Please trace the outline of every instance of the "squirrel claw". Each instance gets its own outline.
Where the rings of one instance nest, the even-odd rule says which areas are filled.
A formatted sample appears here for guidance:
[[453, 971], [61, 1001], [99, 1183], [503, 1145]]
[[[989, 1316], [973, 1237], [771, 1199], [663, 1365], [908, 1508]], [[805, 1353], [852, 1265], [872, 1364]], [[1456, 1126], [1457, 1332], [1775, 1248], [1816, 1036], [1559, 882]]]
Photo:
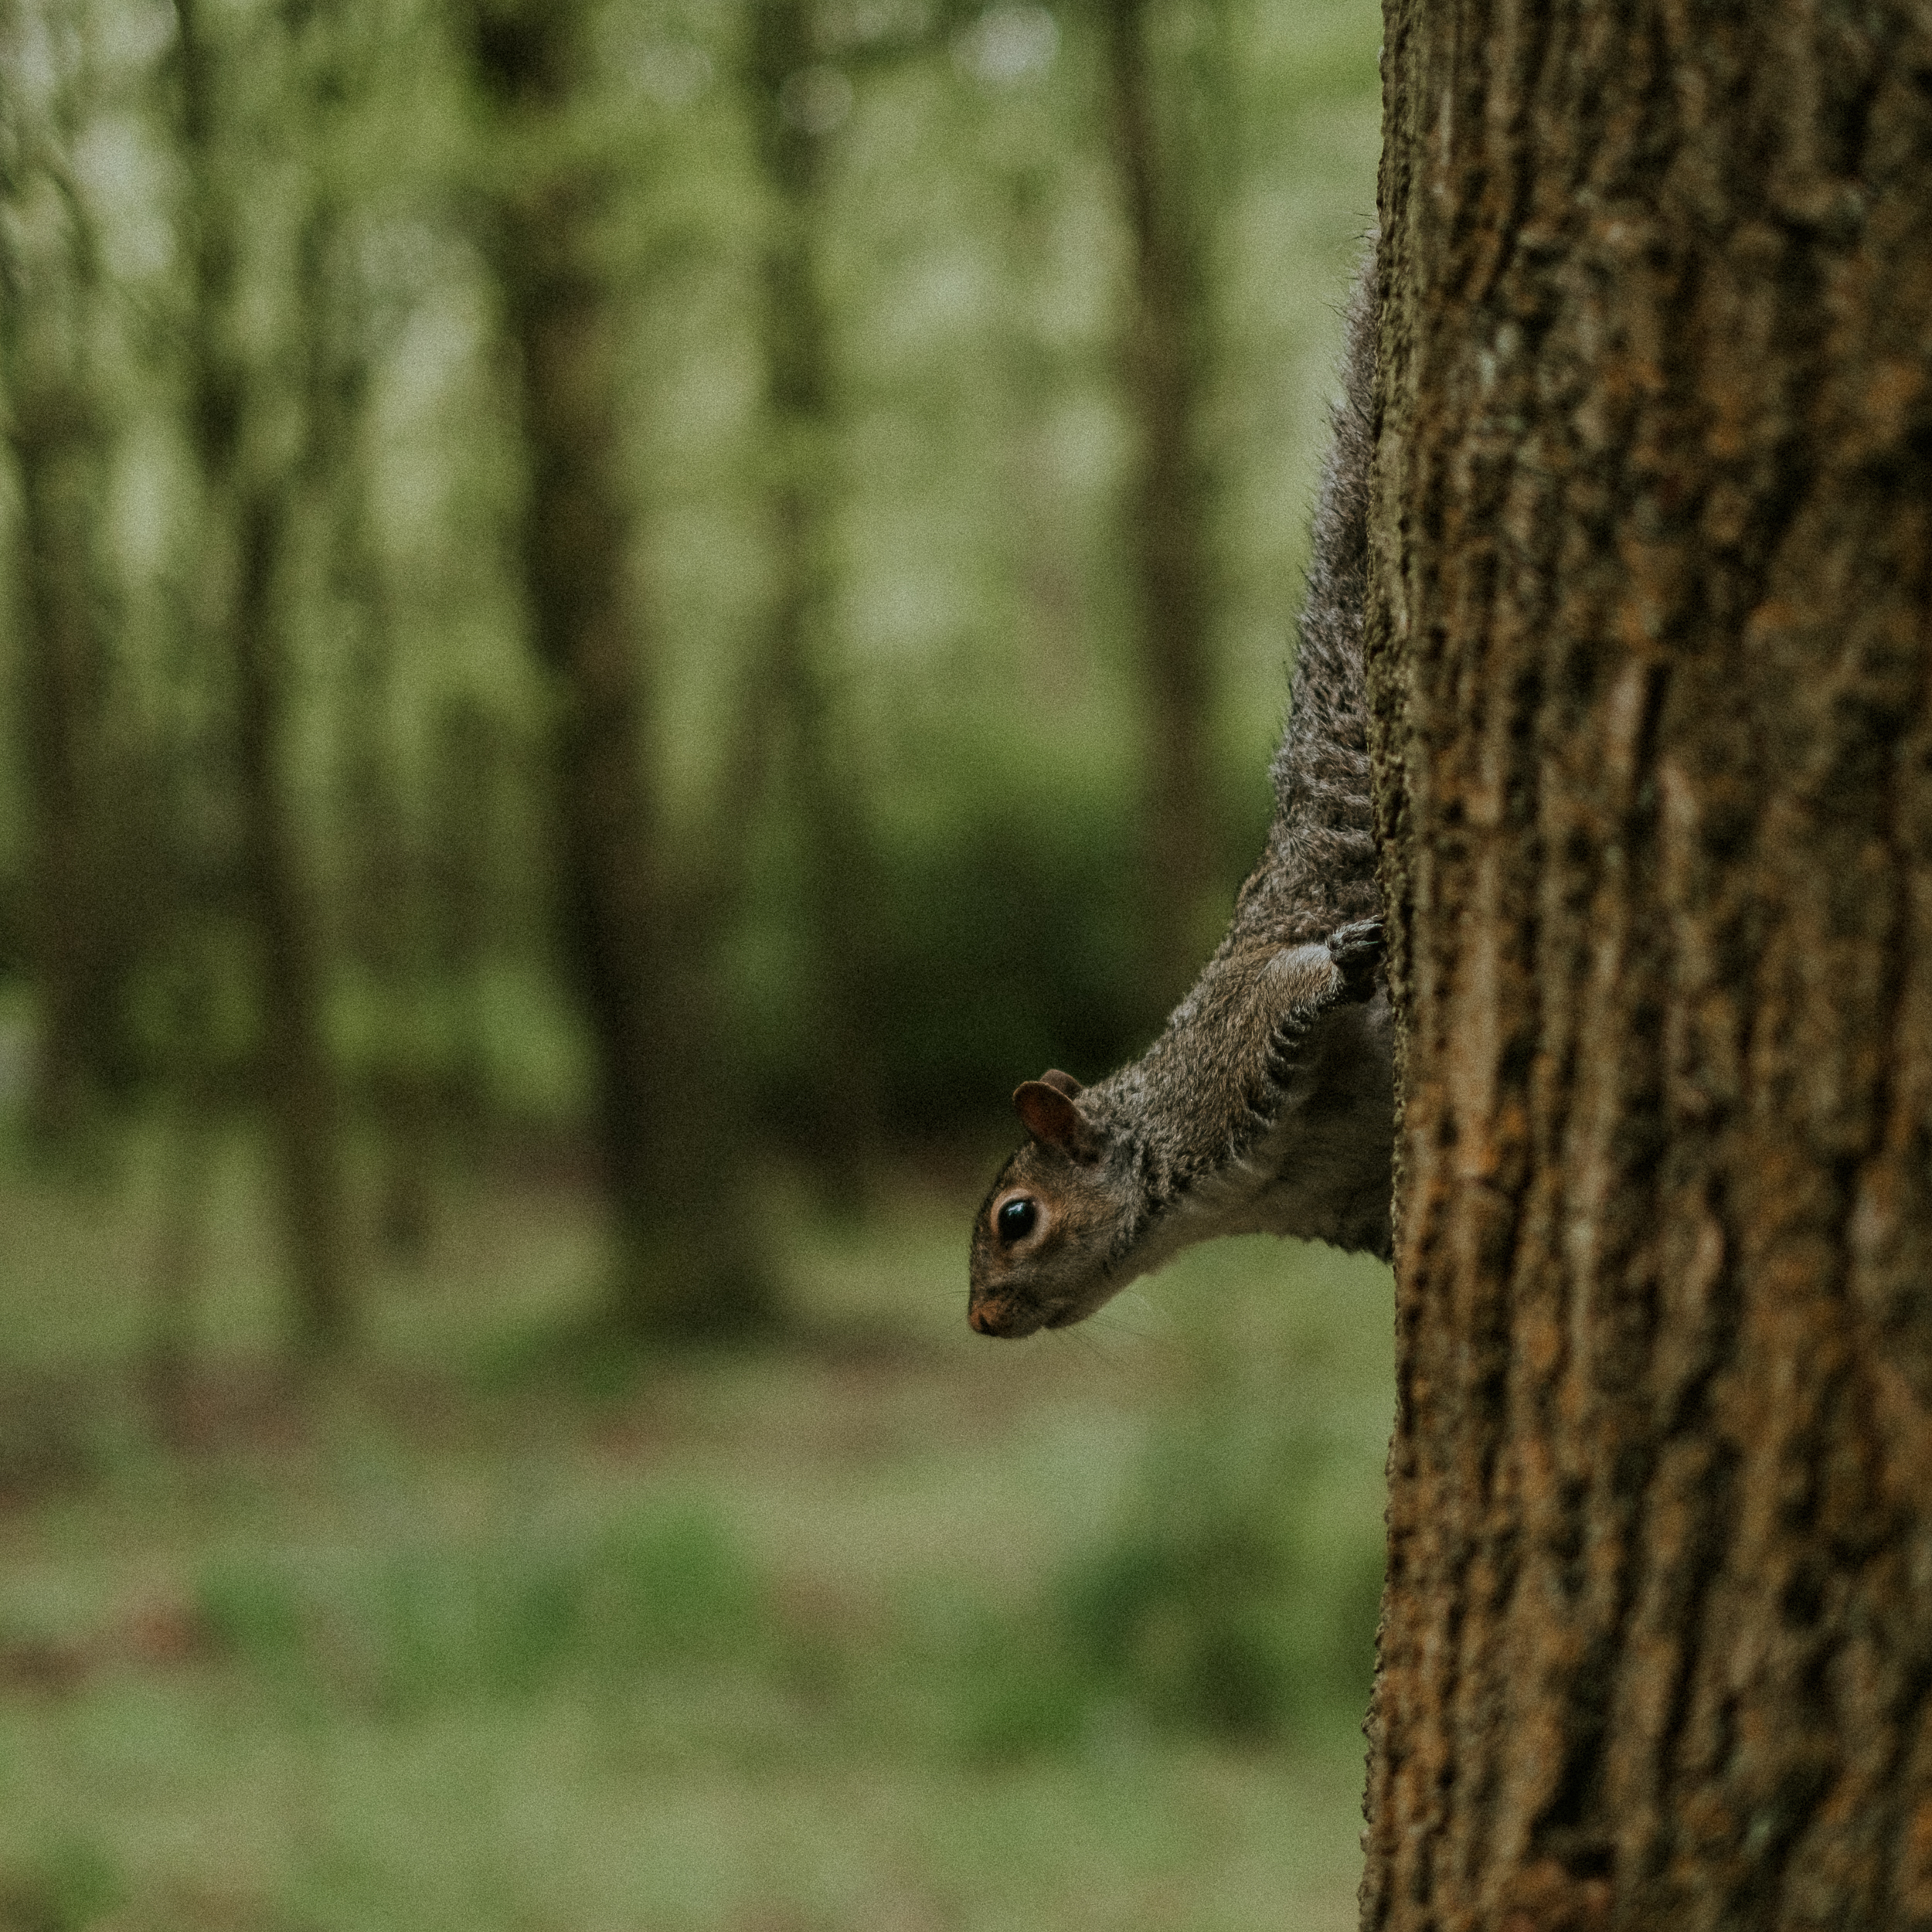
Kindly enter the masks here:
[[1371, 996], [1374, 976], [1385, 955], [1386, 937], [1383, 920], [1378, 917], [1355, 922], [1337, 929], [1327, 940], [1328, 950], [1343, 979], [1345, 998], [1362, 1001]]

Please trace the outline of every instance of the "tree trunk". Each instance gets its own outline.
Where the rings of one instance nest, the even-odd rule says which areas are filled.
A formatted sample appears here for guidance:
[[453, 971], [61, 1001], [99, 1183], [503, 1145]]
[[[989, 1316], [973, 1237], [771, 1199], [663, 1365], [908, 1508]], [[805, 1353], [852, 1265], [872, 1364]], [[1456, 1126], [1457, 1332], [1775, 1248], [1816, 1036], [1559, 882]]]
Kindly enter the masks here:
[[1932, 1927], [1932, 23], [1912, 0], [1768, 0], [1759, 8], [1389, 0], [1386, 39], [1380, 397], [1369, 654], [1397, 1002], [1406, 1026], [1398, 1245], [1398, 1395], [1363, 1925], [1403, 1930]]
[[244, 869], [257, 927], [264, 1038], [263, 1061], [286, 1258], [294, 1282], [298, 1342], [306, 1349], [328, 1352], [347, 1342], [353, 1318], [349, 1292], [338, 1087], [321, 1024], [323, 953], [299, 852], [295, 811], [284, 770], [285, 670], [276, 603], [289, 503], [284, 488], [267, 485], [248, 490], [240, 504], [240, 570], [230, 634], [236, 680], [237, 767], [243, 794]]
[[811, 82], [829, 78], [814, 64], [811, 19], [804, 0], [765, 0], [753, 9], [752, 69], [760, 152], [773, 204], [772, 231], [764, 252], [764, 316], [777, 580], [759, 675], [771, 727], [760, 733], [769, 767], [775, 765], [800, 849], [800, 917], [809, 937], [807, 1093], [799, 1129], [837, 1197], [849, 1206], [862, 1199], [879, 1155], [882, 1079], [875, 1020], [879, 999], [881, 883], [850, 760], [837, 755], [824, 658], [835, 614], [832, 529], [835, 420], [829, 318], [817, 281], [816, 238], [822, 221], [825, 128], [815, 121]]
[[634, 1332], [665, 1335], [741, 1332], [770, 1318], [770, 1294], [748, 1240], [730, 1087], [714, 1053], [708, 934], [686, 921], [655, 823], [641, 605], [631, 587], [631, 513], [620, 439], [621, 305], [607, 254], [611, 172], [594, 157], [563, 158], [568, 122], [587, 96], [589, 7], [580, 0], [479, 0], [471, 16], [474, 66], [488, 96], [526, 138], [553, 144], [494, 208], [495, 264], [520, 376], [522, 433], [529, 464], [522, 557], [533, 642], [556, 696], [553, 777], [568, 948], [598, 1049], [602, 1150], [618, 1225], [617, 1315]]
[[1087, 695], [1090, 679], [1088, 589], [1082, 568], [1080, 523], [1056, 461], [1056, 410], [1077, 380], [1078, 354], [1056, 342], [1042, 322], [1041, 264], [1051, 257], [1056, 184], [1051, 162], [1024, 152], [1014, 158], [1002, 185], [1008, 205], [1002, 213], [1002, 304], [1005, 320], [1003, 376], [1009, 427], [1001, 479], [1005, 498], [1003, 539], [1014, 560], [1015, 617], [1019, 623], [1026, 699], [1043, 697], [1070, 710]]
[[[103, 833], [94, 800], [101, 755], [107, 650], [103, 566], [97, 536], [104, 516], [110, 434], [93, 354], [100, 271], [94, 227], [70, 172], [90, 78], [68, 43], [82, 36], [48, 31], [47, 44], [66, 57], [39, 111], [48, 124], [37, 128], [24, 85], [11, 86], [3, 119], [11, 156], [0, 168], [0, 194], [11, 231], [0, 265], [0, 375], [19, 493], [19, 707], [29, 828], [27, 940], [39, 1011], [29, 1090], [29, 1124], [36, 1140], [50, 1151], [76, 1151], [92, 1119], [114, 1016], [101, 895]], [[0, 54], [22, 62], [21, 24], [9, 12], [0, 15]]]
[[507, 933], [526, 934], [532, 924], [520, 893], [512, 899], [503, 862], [503, 804], [511, 751], [493, 715], [465, 695], [445, 700], [426, 746], [429, 778], [424, 896], [425, 969], [448, 1014], [447, 1061], [427, 1098], [444, 1135], [474, 1162], [487, 1155], [499, 1110], [492, 1084], [485, 982], [494, 949], [503, 946]]
[[199, 0], [176, 0], [182, 134], [193, 240], [191, 405], [194, 443], [205, 492], [203, 618], [223, 644], [233, 682], [234, 745], [243, 821], [242, 866], [258, 945], [262, 1066], [286, 1260], [293, 1280], [297, 1342], [306, 1351], [328, 1352], [345, 1344], [352, 1327], [336, 1083], [321, 1022], [322, 950], [302, 860], [286, 760], [286, 642], [282, 630], [282, 579], [296, 488], [291, 462], [264, 447], [253, 418], [265, 400], [244, 348], [237, 308], [241, 232], [233, 181], [236, 158], [226, 150], [218, 117], [221, 60]]
[[15, 362], [9, 388], [12, 445], [20, 492], [21, 706], [32, 827], [29, 927], [32, 970], [40, 1006], [29, 1090], [29, 1120], [36, 1138], [50, 1149], [73, 1148], [94, 1111], [96, 1059], [107, 1023], [94, 887], [99, 875], [91, 791], [103, 661], [90, 569], [103, 492], [97, 414], [86, 396], [59, 379], [38, 383]]
[[[406, 1264], [423, 1260], [434, 1227], [437, 1108], [427, 1062], [426, 893], [392, 736], [397, 699], [396, 624], [372, 520], [367, 410], [372, 362], [366, 304], [345, 207], [334, 189], [318, 189], [298, 240], [296, 277], [308, 432], [302, 488], [315, 551], [308, 580], [317, 587], [345, 667], [338, 713], [338, 777], [349, 892], [341, 921], [345, 945], [362, 975], [373, 1020], [366, 1092], [381, 1138], [374, 1229], [386, 1254]], [[338, 18], [319, 10], [306, 23], [321, 43], [311, 54], [308, 89], [311, 114], [325, 125], [332, 102], [355, 98], [359, 79]]]
[[1141, 806], [1146, 859], [1145, 912], [1149, 978], [1164, 1005], [1191, 985], [1226, 908], [1209, 903], [1219, 845], [1208, 767], [1211, 701], [1210, 586], [1206, 540], [1206, 478], [1198, 442], [1205, 359], [1198, 223], [1174, 141], [1163, 144], [1146, 43], [1148, 0], [1104, 0], [1100, 9], [1114, 152], [1133, 242], [1131, 306], [1126, 346], [1127, 388], [1138, 443], [1128, 530], [1139, 600], [1139, 634], [1147, 723]]

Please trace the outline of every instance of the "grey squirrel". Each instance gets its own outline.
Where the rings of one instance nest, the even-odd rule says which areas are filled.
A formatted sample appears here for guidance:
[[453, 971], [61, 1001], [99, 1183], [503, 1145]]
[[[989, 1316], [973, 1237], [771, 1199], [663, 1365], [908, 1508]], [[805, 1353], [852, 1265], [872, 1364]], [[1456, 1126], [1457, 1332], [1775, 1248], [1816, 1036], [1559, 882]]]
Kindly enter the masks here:
[[1196, 1242], [1226, 1234], [1260, 1231], [1318, 1239], [1345, 1249], [1389, 1256], [1393, 1104], [1392, 1019], [1381, 973], [1380, 896], [1376, 876], [1363, 665], [1368, 481], [1376, 349], [1373, 285], [1359, 280], [1348, 315], [1344, 386], [1319, 497], [1287, 723], [1270, 770], [1277, 804], [1264, 855], [1240, 890], [1227, 935], [1157, 1040], [1141, 1058], [1089, 1087], [1056, 1069], [1017, 1089], [1014, 1104], [1030, 1138], [1003, 1167], [976, 1216], [971, 1243], [968, 1321], [983, 1335], [1015, 1338], [1083, 1320], [1121, 1288]]

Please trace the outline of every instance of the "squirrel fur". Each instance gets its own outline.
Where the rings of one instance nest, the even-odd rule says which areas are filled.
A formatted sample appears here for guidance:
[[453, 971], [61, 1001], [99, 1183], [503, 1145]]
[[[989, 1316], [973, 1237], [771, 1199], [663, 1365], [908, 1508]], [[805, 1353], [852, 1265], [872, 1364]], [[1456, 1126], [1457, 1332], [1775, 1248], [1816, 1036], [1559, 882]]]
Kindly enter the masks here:
[[1014, 1104], [1030, 1138], [1003, 1167], [976, 1217], [971, 1243], [969, 1322], [981, 1334], [1013, 1338], [1083, 1320], [1126, 1284], [1199, 1240], [1257, 1231], [1319, 1240], [1345, 1249], [1389, 1256], [1393, 1104], [1392, 1021], [1383, 975], [1362, 660], [1376, 329], [1372, 286], [1366, 275], [1358, 282], [1348, 315], [1344, 386], [1321, 488], [1287, 724], [1270, 770], [1277, 802], [1265, 850], [1240, 892], [1226, 937], [1159, 1037], [1141, 1058], [1090, 1087], [1056, 1070], [1017, 1089]]

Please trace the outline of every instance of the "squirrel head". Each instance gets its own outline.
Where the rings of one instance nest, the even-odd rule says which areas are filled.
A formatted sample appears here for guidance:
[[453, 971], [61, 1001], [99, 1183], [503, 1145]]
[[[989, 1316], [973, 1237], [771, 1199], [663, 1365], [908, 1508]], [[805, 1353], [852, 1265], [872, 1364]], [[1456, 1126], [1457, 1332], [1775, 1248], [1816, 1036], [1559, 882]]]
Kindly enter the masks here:
[[981, 1335], [1011, 1338], [1077, 1322], [1095, 1311], [1124, 1283], [1109, 1277], [1107, 1266], [1135, 1199], [1131, 1177], [1122, 1171], [1121, 1148], [1079, 1106], [1081, 1083], [1056, 1069], [1015, 1090], [1013, 1104], [1030, 1138], [1005, 1165], [976, 1218], [971, 1252], [968, 1323]]

